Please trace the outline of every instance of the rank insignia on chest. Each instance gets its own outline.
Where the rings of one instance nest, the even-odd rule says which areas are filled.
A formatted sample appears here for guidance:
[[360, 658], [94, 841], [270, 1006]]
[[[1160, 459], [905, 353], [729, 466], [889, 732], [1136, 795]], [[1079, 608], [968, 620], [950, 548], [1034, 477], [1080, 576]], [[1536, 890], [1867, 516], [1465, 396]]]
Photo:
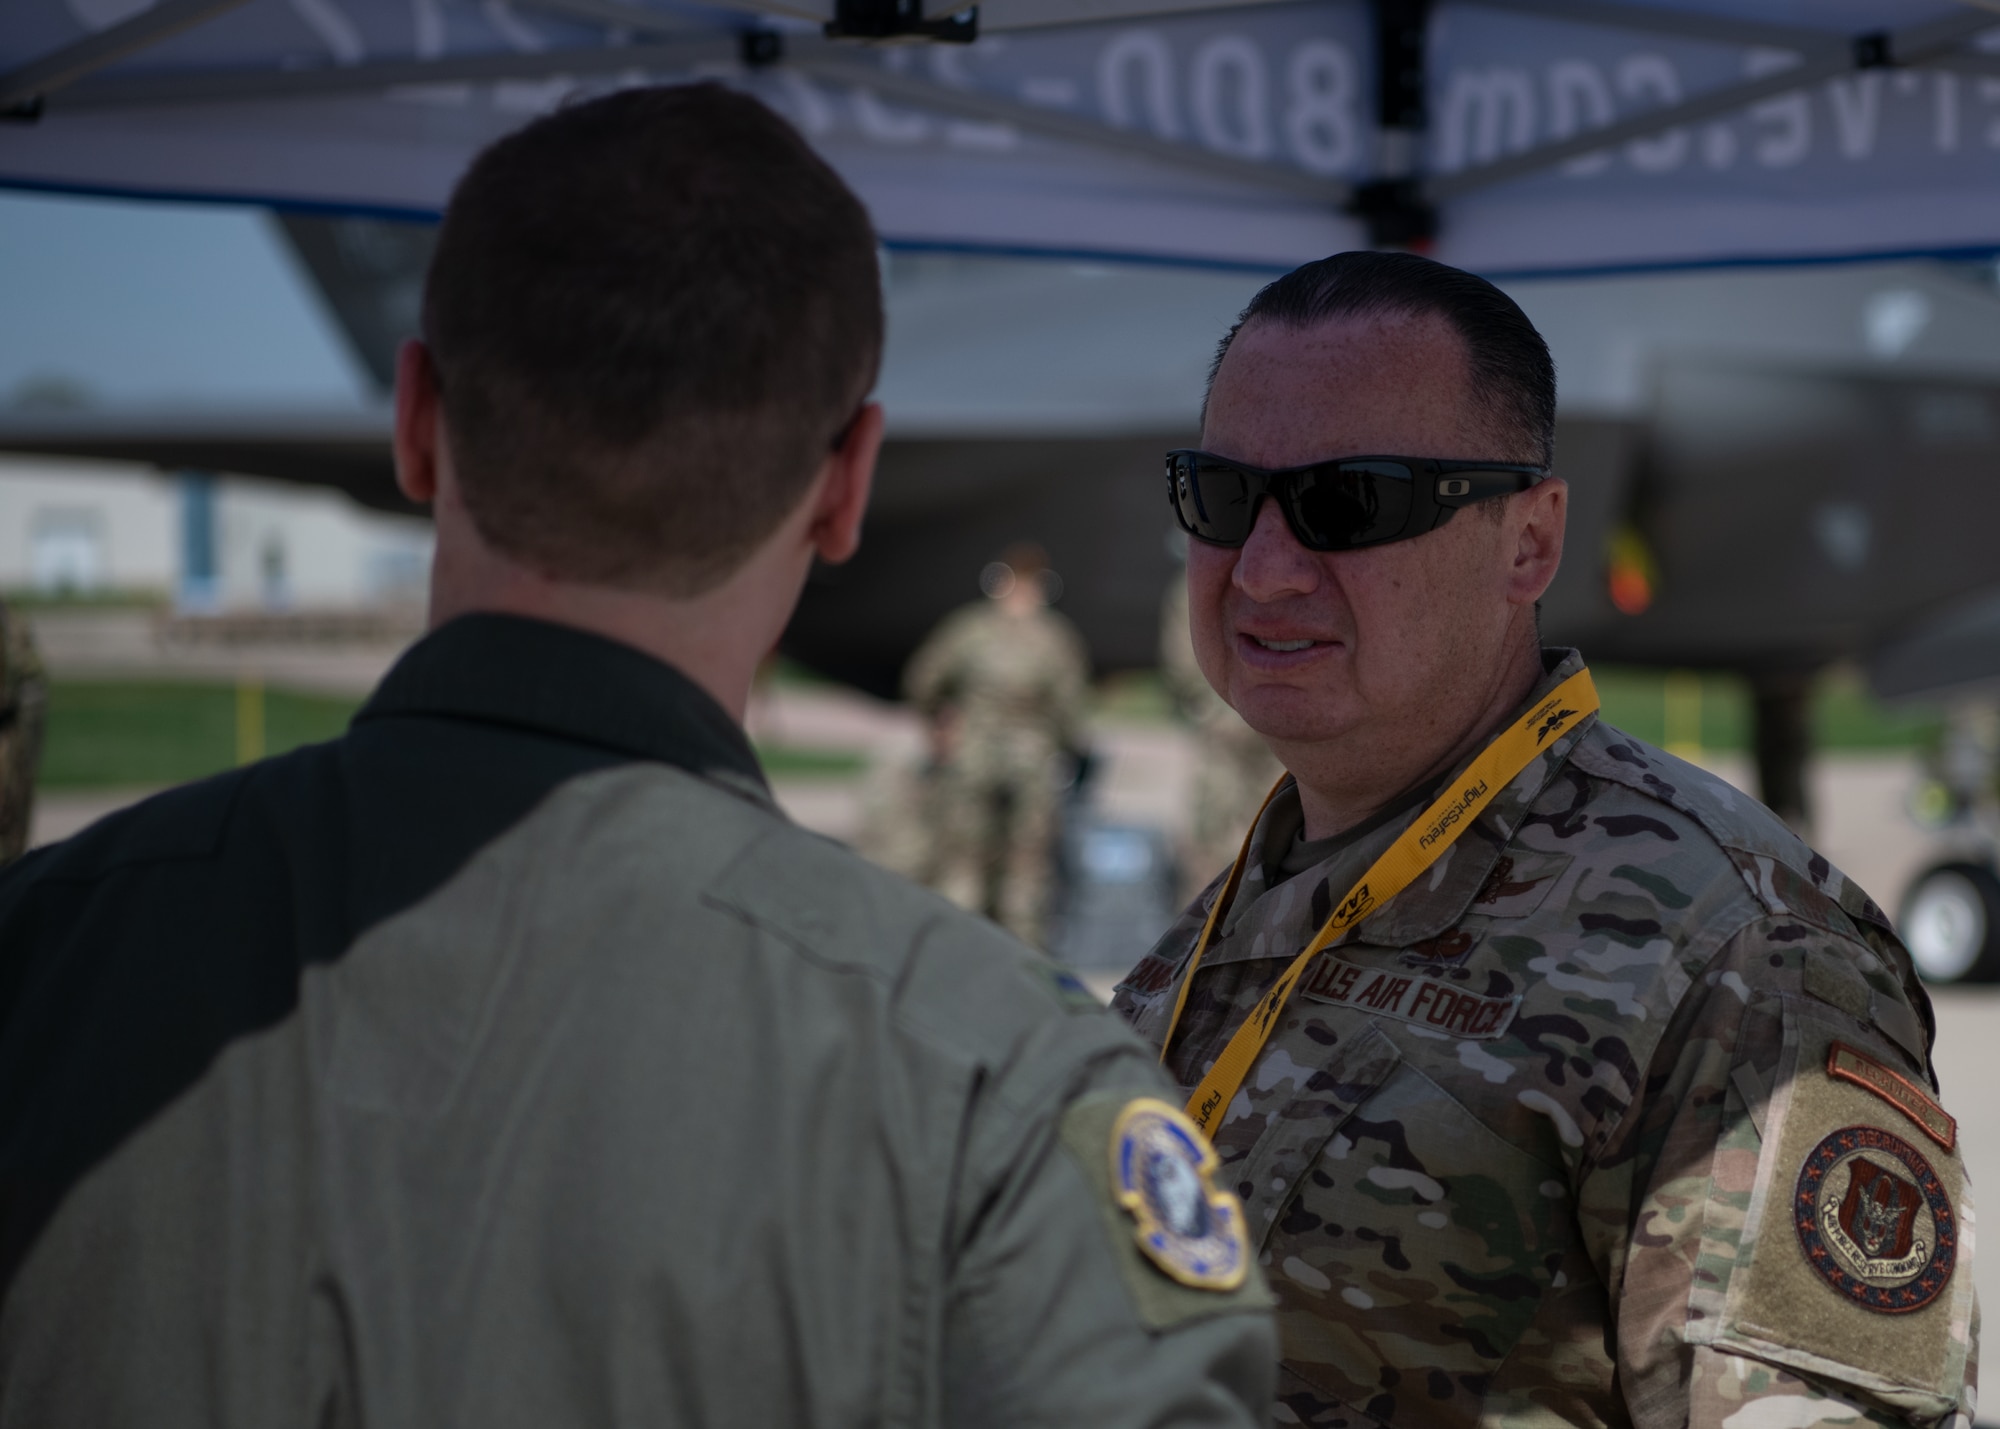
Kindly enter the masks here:
[[1322, 955], [1308, 972], [1298, 991], [1307, 998], [1426, 1027], [1461, 1038], [1488, 1040], [1503, 1035], [1520, 1006], [1520, 996], [1490, 997], [1472, 992], [1447, 979], [1392, 969], [1375, 968], [1338, 959], [1330, 953]]
[[1112, 1185], [1118, 1202], [1134, 1218], [1136, 1244], [1148, 1260], [1176, 1282], [1195, 1288], [1228, 1292], [1243, 1284], [1248, 1274], [1249, 1249], [1243, 1212], [1235, 1195], [1212, 1184], [1217, 1155], [1190, 1118], [1179, 1109], [1155, 1098], [1140, 1098], [1129, 1103], [1117, 1117], [1110, 1139]]
[[1795, 1190], [1793, 1217], [1808, 1264], [1838, 1294], [1872, 1311], [1897, 1315], [1923, 1309], [1940, 1295], [1952, 1276], [1958, 1241], [1957, 1216], [1941, 1179], [1921, 1153], [1902, 1139], [1876, 1127], [1850, 1126], [1825, 1136], [1805, 1159]]

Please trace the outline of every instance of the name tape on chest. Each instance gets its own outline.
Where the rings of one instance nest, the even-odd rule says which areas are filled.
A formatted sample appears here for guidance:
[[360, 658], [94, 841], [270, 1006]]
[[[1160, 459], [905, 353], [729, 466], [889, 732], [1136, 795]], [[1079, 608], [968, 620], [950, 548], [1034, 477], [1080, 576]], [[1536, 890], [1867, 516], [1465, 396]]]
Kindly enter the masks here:
[[1503, 1036], [1519, 1008], [1521, 996], [1496, 997], [1480, 995], [1441, 978], [1398, 970], [1374, 968], [1342, 960], [1329, 953], [1321, 955], [1300, 986], [1300, 994], [1312, 1000], [1352, 1008], [1366, 1014], [1391, 1018], [1465, 1039], [1487, 1040]]

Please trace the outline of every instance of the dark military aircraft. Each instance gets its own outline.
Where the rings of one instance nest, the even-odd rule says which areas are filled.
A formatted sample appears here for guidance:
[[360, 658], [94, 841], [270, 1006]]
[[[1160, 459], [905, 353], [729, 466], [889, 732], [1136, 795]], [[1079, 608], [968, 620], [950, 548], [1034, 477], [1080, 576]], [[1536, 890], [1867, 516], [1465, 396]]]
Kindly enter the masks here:
[[[1573, 490], [1568, 554], [1542, 611], [1548, 639], [1584, 648], [1595, 661], [1736, 671], [1755, 691], [1755, 754], [1765, 802], [1794, 819], [1804, 817], [1810, 678], [1834, 660], [1863, 659], [1896, 696], [2000, 675], [2000, 619], [1964, 626], [1963, 611], [2000, 600], [2000, 295], [1988, 264], [1912, 263], [1527, 281], [1509, 286], [1551, 340], [1564, 390], [1556, 463]], [[1160, 595], [1176, 570], [1160, 455], [1195, 440], [1194, 419], [1212, 345], [1266, 274], [1093, 265], [896, 252], [887, 258], [892, 345], [881, 391], [892, 418], [865, 545], [851, 565], [817, 572], [784, 645], [802, 664], [877, 694], [893, 694], [905, 658], [943, 612], [973, 596], [980, 567], [1012, 540], [1040, 541], [1063, 578], [1062, 608], [1082, 627], [1101, 670], [1149, 666], [1157, 659]], [[0, 418], [0, 449], [118, 457], [336, 486], [370, 507], [406, 510], [392, 483], [385, 410], [333, 417], [120, 419], [100, 414]], [[362, 362], [387, 395], [396, 343], [414, 329], [430, 228], [375, 220], [286, 216], [280, 222]], [[1923, 654], [1942, 623], [1957, 634], [1945, 674], [1927, 685]], [[1984, 930], [2000, 974], [2000, 901]]]

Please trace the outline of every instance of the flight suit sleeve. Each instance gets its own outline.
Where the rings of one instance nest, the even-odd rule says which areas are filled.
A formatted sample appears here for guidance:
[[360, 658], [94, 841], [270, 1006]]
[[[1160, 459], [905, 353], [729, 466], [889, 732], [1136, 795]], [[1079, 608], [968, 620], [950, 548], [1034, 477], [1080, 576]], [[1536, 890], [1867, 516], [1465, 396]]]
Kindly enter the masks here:
[[[1118, 1203], [1111, 1187], [1111, 1151], [1123, 1116], [1136, 1105], [1143, 1116], [1172, 1096], [1144, 1053], [1119, 1028], [1115, 1052], [1098, 1057], [1070, 1080], [1024, 1102], [1006, 1076], [989, 1089], [972, 1132], [946, 1320], [946, 1422], [953, 1425], [1222, 1426], [1266, 1424], [1275, 1388], [1276, 1342], [1267, 1292], [1244, 1239], [1241, 1283], [1203, 1289], [1176, 1279], [1140, 1249], [1137, 1220]], [[1090, 1010], [1078, 1016], [1103, 1021], [1105, 1014]]]
[[1581, 1180], [1579, 1210], [1583, 1232], [1613, 1305], [1619, 1381], [1639, 1429], [1804, 1429], [1816, 1425], [1970, 1425], [1976, 1405], [1976, 1309], [1971, 1270], [1970, 1198], [1952, 1124], [1929, 1084], [1925, 1036], [1890, 967], [1861, 939], [1791, 918], [1763, 918], [1733, 937], [1688, 991], [1645, 1076], [1640, 1097]]

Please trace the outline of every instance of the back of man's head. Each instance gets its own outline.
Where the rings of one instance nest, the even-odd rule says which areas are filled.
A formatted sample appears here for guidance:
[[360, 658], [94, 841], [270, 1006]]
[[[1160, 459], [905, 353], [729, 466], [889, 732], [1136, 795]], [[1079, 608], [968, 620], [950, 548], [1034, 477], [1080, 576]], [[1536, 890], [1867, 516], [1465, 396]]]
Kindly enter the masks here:
[[1523, 311], [1507, 294], [1477, 275], [1410, 253], [1360, 250], [1340, 253], [1299, 267], [1260, 290], [1221, 343], [1210, 373], [1211, 384], [1237, 333], [1250, 324], [1266, 321], [1300, 329], [1352, 318], [1435, 317], [1447, 322], [1464, 343], [1472, 388], [1508, 449], [1461, 455], [1548, 465], [1552, 461], [1556, 410], [1555, 370], [1547, 345]]
[[483, 540], [512, 559], [557, 579], [688, 597], [724, 580], [794, 507], [876, 379], [884, 330], [874, 234], [862, 204], [786, 122], [754, 100], [715, 84], [630, 90], [563, 109], [498, 142], [480, 155], [451, 198], [427, 282], [422, 326], [441, 386], [452, 460], [464, 503]]

